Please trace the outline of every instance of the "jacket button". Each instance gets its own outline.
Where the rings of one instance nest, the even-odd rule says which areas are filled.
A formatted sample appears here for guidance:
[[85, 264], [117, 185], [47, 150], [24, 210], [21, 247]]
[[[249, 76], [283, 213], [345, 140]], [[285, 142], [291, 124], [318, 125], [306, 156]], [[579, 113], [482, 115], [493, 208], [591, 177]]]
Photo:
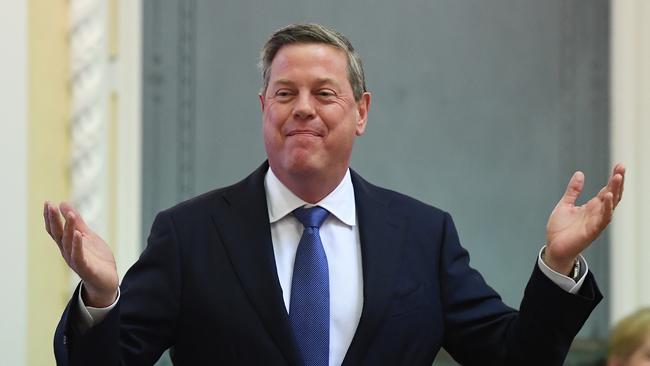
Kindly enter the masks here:
[[66, 335], [64, 335], [63, 338], [63, 344], [66, 345], [67, 345], [68, 341], [68, 339]]

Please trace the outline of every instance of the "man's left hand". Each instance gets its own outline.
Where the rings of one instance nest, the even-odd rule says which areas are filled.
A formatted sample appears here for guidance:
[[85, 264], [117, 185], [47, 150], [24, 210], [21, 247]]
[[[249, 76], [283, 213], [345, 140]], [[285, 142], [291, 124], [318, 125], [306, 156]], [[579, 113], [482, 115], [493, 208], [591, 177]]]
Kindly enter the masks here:
[[579, 254], [595, 240], [611, 221], [614, 210], [622, 198], [624, 183], [625, 167], [621, 164], [616, 164], [607, 185], [600, 190], [598, 194], [583, 205], [577, 206], [576, 201], [584, 186], [584, 174], [579, 171], [574, 173], [570, 180], [565, 193], [554, 209], [549, 218], [546, 231], [547, 239], [547, 246], [543, 260], [549, 267], [559, 273], [568, 274], [572, 271], [575, 261]]

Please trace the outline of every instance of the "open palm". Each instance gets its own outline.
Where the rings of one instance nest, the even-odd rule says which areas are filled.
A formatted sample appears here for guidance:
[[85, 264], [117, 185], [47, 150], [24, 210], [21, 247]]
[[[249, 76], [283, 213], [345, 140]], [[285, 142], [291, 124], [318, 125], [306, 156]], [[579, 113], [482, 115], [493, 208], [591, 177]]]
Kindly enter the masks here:
[[568, 185], [565, 193], [554, 209], [549, 218], [546, 231], [547, 239], [547, 247], [545, 260], [548, 265], [555, 270], [562, 273], [568, 273], [576, 257], [595, 240], [611, 221], [614, 209], [621, 199], [623, 191], [625, 169], [623, 165], [617, 163], [607, 185], [600, 190], [598, 194], [583, 205], [577, 206], [576, 202], [584, 186], [584, 175], [581, 171], [574, 173]]
[[[89, 301], [88, 305], [104, 307], [110, 304], [116, 296], [118, 284], [118, 278], [115, 260], [110, 248], [104, 240], [88, 227], [81, 216], [70, 204], [63, 203], [58, 207], [46, 202], [44, 206], [44, 215], [46, 230], [54, 240], [68, 266], [79, 275], [84, 282], [84, 287]], [[61, 220], [61, 214], [65, 220], [65, 226]]]

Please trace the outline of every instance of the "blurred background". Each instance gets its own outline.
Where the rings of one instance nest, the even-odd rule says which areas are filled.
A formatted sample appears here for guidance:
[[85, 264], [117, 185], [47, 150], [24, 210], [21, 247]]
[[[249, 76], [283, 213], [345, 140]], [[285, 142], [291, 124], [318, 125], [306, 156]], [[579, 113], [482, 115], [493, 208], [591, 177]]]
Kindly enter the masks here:
[[[583, 170], [587, 176], [584, 196], [595, 194], [608, 178], [613, 162], [624, 162], [628, 169], [624, 199], [609, 230], [587, 251], [587, 260], [606, 296], [574, 343], [568, 364], [596, 364], [603, 356], [611, 324], [637, 308], [650, 305], [650, 189], [650, 2], [643, 0], [525, 0], [347, 1], [69, 0], [2, 1], [0, 39], [6, 54], [0, 60], [0, 98], [4, 111], [0, 124], [0, 193], [4, 209], [0, 213], [2, 233], [0, 264], [0, 350], [7, 365], [53, 365], [52, 337], [59, 318], [77, 281], [43, 228], [43, 201], [73, 201], [93, 228], [113, 246], [121, 276], [144, 248], [152, 219], [158, 211], [197, 194], [238, 181], [264, 161], [258, 94], [261, 81], [256, 65], [259, 50], [272, 31], [294, 22], [317, 22], [338, 29], [351, 40], [363, 58], [373, 103], [366, 135], [357, 140], [352, 167], [374, 183], [404, 192], [450, 212], [475, 265], [509, 305], [517, 307], [544, 237], [545, 221], [575, 169]], [[454, 364], [443, 352], [435, 364]]]

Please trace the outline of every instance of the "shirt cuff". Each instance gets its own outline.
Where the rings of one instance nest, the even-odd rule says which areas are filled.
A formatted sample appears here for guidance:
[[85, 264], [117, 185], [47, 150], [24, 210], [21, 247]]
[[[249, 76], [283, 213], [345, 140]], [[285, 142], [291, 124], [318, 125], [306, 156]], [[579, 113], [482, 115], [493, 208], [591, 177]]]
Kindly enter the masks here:
[[537, 264], [540, 269], [551, 281], [564, 290], [572, 294], [576, 294], [580, 290], [588, 272], [588, 265], [585, 259], [582, 255], [578, 255], [578, 261], [580, 261], [580, 270], [579, 279], [577, 282], [565, 275], [559, 273], [550, 268], [543, 260], [541, 255], [546, 246], [545, 246], [539, 251]]
[[119, 300], [120, 296], [120, 291], [119, 286], [116, 299], [112, 304], [105, 308], [98, 308], [94, 307], [86, 306], [81, 296], [83, 288], [83, 283], [82, 281], [78, 295], [78, 305], [80, 317], [78, 326], [82, 334], [91, 327], [101, 322], [116, 305]]

